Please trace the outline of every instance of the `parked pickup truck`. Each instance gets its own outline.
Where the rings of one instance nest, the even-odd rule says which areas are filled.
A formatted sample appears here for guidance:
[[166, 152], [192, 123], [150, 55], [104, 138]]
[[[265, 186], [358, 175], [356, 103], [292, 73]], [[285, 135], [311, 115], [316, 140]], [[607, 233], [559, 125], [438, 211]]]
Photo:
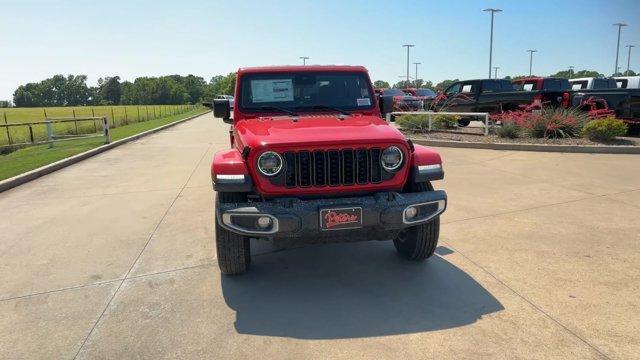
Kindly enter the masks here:
[[446, 210], [447, 198], [445, 191], [435, 189], [430, 182], [444, 178], [441, 156], [432, 149], [412, 143], [400, 132], [381, 118], [381, 113], [367, 70], [359, 66], [283, 66], [275, 67], [242, 68], [236, 73], [235, 108], [231, 114], [229, 100], [216, 98], [212, 104], [215, 117], [231, 125], [229, 149], [214, 154], [211, 170], [213, 187], [217, 194], [215, 207], [216, 217], [215, 229], [217, 256], [220, 269], [225, 274], [240, 274], [246, 272], [250, 263], [250, 238], [263, 238], [284, 244], [392, 239], [397, 251], [402, 257], [412, 260], [423, 260], [432, 256], [437, 245], [440, 224], [439, 217]]
[[614, 78], [616, 82], [617, 88], [628, 89], [640, 89], [640, 76], [625, 76], [621, 77], [616, 77]]
[[[616, 78], [580, 78], [569, 80], [572, 88], [570, 106], [580, 107], [591, 99], [603, 99], [607, 103], [609, 108], [614, 110], [616, 117], [625, 121], [630, 124], [640, 124], [640, 89], [623, 87], [618, 86]], [[629, 84], [628, 80], [625, 85]]]
[[[496, 114], [506, 111], [513, 111], [537, 102], [549, 104], [555, 106], [561, 106], [563, 99], [563, 94], [567, 91], [551, 89], [525, 91], [517, 90], [508, 79], [479, 79], [459, 81], [452, 84], [430, 104], [430, 108], [436, 111], [469, 112], [486, 112], [492, 114]], [[459, 120], [459, 126], [467, 126], [471, 120], [481, 120], [473, 117], [464, 117]]]
[[616, 82], [614, 78], [601, 78], [590, 77], [586, 78], [577, 78], [568, 80], [570, 84], [572, 90], [582, 90], [605, 89], [614, 89], [617, 87]]

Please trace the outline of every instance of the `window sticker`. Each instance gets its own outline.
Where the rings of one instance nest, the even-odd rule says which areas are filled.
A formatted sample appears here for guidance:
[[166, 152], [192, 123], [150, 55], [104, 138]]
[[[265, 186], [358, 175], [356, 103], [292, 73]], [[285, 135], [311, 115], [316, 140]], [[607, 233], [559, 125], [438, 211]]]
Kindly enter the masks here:
[[357, 98], [357, 106], [370, 106], [371, 104], [370, 99], [368, 98]]
[[294, 100], [293, 93], [293, 84], [292, 79], [270, 79], [268, 80], [251, 80], [251, 89], [254, 103], [273, 102], [281, 102], [292, 101]]
[[524, 84], [523, 89], [526, 91], [532, 91], [533, 89], [533, 85], [535, 84]]

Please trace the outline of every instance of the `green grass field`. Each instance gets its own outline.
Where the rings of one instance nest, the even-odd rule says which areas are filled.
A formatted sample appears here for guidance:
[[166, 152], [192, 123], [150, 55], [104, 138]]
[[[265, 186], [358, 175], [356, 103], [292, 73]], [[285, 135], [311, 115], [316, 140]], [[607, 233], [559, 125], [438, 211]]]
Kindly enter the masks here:
[[[126, 106], [99, 106], [32, 108], [16, 108], [0, 109], [0, 124], [9, 124], [35, 122], [42, 122], [47, 118], [54, 118], [107, 117], [110, 127], [117, 127], [129, 124], [141, 122], [187, 112], [195, 107], [188, 105], [128, 105]], [[101, 126], [99, 121], [80, 121], [67, 123], [53, 124], [54, 135], [86, 134], [100, 131]], [[12, 127], [6, 128], [0, 126], [0, 145], [16, 144], [30, 142], [31, 138], [28, 126]], [[46, 141], [46, 127], [43, 123], [32, 126], [35, 141]]]
[[[59, 142], [55, 143], [53, 148], [49, 149], [47, 144], [26, 147], [5, 155], [0, 155], [0, 181], [77, 154], [99, 146], [104, 144], [104, 137], [93, 138], [78, 139]], [[112, 141], [118, 140], [144, 131], [183, 119], [190, 116], [200, 114], [208, 111], [200, 106], [189, 111], [174, 115], [164, 116], [160, 118], [120, 126], [115, 128], [111, 131]]]

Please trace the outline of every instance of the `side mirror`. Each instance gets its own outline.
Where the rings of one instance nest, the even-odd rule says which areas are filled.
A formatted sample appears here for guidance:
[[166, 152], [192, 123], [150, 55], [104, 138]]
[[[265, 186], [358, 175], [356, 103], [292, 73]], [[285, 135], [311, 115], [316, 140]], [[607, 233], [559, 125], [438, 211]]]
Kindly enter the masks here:
[[222, 118], [224, 122], [228, 123], [230, 119], [230, 104], [229, 100], [225, 99], [214, 99], [213, 102], [213, 110], [214, 116], [218, 118]]
[[380, 110], [383, 116], [387, 113], [392, 112], [394, 111], [393, 102], [393, 96], [384, 96], [384, 95], [379, 97], [379, 104]]

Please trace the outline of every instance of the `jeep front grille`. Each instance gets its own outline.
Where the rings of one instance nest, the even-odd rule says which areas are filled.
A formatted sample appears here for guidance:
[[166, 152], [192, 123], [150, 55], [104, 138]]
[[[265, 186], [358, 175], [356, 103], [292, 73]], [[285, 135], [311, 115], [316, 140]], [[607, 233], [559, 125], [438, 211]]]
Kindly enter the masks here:
[[312, 187], [331, 186], [380, 183], [382, 179], [382, 171], [380, 163], [381, 149], [376, 148], [368, 149], [346, 149], [322, 151], [321, 150], [311, 151], [285, 152], [283, 155], [285, 163], [285, 171], [284, 178], [286, 187]]

